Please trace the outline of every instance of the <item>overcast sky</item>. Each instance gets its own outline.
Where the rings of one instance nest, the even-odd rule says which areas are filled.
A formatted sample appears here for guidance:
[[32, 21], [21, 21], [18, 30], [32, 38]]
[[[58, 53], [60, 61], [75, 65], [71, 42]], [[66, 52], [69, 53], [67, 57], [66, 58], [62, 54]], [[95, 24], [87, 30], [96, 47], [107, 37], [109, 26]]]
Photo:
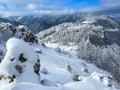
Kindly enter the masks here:
[[76, 11], [83, 12], [103, 12], [109, 14], [116, 15], [120, 15], [120, 0], [0, 0], [0, 14], [3, 15], [7, 16], [12, 15], [24, 15], [33, 14], [37, 15], [44, 14], [62, 14], [76, 12]]

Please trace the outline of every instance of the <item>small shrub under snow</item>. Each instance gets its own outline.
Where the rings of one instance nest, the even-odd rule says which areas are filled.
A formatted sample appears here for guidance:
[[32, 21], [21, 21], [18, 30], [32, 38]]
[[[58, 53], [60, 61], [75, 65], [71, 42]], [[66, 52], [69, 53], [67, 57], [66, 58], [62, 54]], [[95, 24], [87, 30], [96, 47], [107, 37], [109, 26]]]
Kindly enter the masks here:
[[82, 71], [88, 73], [88, 71], [87, 67], [83, 66], [85, 67], [82, 67]]
[[48, 74], [48, 70], [46, 68], [42, 68], [41, 71], [41, 73], [46, 74]]
[[66, 65], [65, 68], [66, 70], [71, 72], [72, 68], [71, 68], [70, 64]]
[[61, 50], [58, 46], [56, 49], [55, 47], [55, 51], [61, 54]]
[[81, 81], [78, 79], [79, 75], [77, 74], [73, 74], [72, 77], [73, 81]]
[[105, 85], [111, 87], [112, 86], [112, 82], [111, 78], [107, 75], [101, 74], [95, 72], [94, 71], [91, 75], [92, 78], [97, 80], [104, 84]]
[[43, 52], [39, 49], [41, 48], [38, 48], [34, 50], [38, 53], [42, 53]]

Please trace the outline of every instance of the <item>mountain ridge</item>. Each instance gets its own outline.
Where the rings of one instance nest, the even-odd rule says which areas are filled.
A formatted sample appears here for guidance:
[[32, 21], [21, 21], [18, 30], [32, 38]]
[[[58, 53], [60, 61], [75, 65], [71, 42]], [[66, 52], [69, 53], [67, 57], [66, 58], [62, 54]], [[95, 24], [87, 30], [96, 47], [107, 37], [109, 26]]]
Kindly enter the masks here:
[[[86, 13], [71, 13], [73, 14], [58, 15], [48, 15], [34, 16], [32, 15], [19, 17], [19, 16], [14, 17], [14, 16], [9, 17], [5, 18], [11, 21], [17, 21], [27, 26], [32, 32], [36, 34], [37, 33], [44, 30], [45, 29], [47, 29], [53, 26], [55, 26], [59, 24], [61, 24], [67, 22], [82, 22], [86, 20], [86, 18], [91, 17], [98, 17], [96, 16], [100, 17], [101, 16], [106, 17], [104, 16], [109, 17], [106, 15], [102, 14], [90, 13], [92, 14]], [[105, 24], [110, 22], [104, 22], [107, 20], [103, 21], [105, 20], [100, 21], [99, 19], [98, 23], [103, 23]], [[112, 17], [111, 19], [113, 19]], [[115, 21], [114, 19], [113, 21]], [[105, 26], [107, 26], [106, 24]], [[112, 27], [114, 27], [113, 25]]]

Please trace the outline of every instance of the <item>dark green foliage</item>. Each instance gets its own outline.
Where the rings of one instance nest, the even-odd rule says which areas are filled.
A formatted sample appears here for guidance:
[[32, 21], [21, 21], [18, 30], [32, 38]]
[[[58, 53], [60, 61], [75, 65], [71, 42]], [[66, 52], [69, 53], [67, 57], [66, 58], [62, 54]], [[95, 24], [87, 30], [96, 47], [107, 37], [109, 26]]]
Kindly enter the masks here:
[[48, 72], [46, 68], [43, 68], [41, 71], [41, 73], [46, 74], [48, 74]]
[[66, 65], [65, 68], [66, 70], [71, 72], [72, 68], [71, 68], [70, 64]]
[[16, 64], [15, 69], [20, 73], [24, 72], [23, 71], [23, 68], [21, 66], [17, 65]]
[[25, 58], [23, 53], [22, 52], [19, 56], [19, 60], [22, 64], [23, 63], [28, 60]]
[[35, 63], [33, 67], [34, 68], [34, 72], [38, 75], [39, 75], [40, 68], [40, 64], [39, 63]]
[[75, 74], [73, 74], [72, 77], [73, 81], [81, 81], [78, 79], [79, 75]]
[[14, 81], [15, 77], [16, 79], [15, 75], [10, 76], [0, 75], [0, 80], [5, 79], [9, 79], [9, 83], [15, 82]]

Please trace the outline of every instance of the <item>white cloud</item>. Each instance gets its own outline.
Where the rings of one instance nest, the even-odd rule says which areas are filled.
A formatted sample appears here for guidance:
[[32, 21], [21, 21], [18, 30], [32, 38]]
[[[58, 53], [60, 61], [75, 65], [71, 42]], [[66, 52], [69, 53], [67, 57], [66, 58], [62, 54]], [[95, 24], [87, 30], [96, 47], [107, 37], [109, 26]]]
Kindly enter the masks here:
[[34, 3], [41, 3], [47, 1], [45, 0], [0, 0], [0, 3], [13, 4], [21, 4]]
[[[35, 14], [53, 14], [51, 13], [56, 14], [62, 14], [74, 12], [74, 10], [65, 8], [63, 7], [62, 6], [67, 3], [71, 1], [69, 0], [0, 0], [0, 4], [6, 4], [7, 7], [1, 6], [0, 7], [0, 14], [9, 15], [20, 15]], [[108, 9], [110, 13], [111, 12], [112, 12], [116, 10], [116, 12], [117, 12], [120, 5], [120, 0], [100, 0], [102, 4], [101, 6], [93, 7], [83, 8], [79, 11], [86, 12], [90, 12], [105, 11], [107, 12]], [[81, 6], [84, 6], [84, 3], [80, 3]], [[26, 13], [23, 13], [24, 12]]]
[[[32, 10], [34, 9], [30, 10], [26, 9], [28, 10], [0, 10], [0, 15], [5, 16], [17, 16], [22, 15], [20, 16], [25, 15], [36, 15], [47, 14], [48, 15], [49, 14], [54, 15], [52, 14], [56, 15], [65, 14], [72, 13], [75, 11], [71, 9], [57, 9], [59, 10], [55, 9], [57, 10], [45, 9], [38, 9]], [[25, 12], [25, 13], [24, 14], [24, 12]]]
[[89, 7], [80, 9], [81, 12], [93, 12], [102, 13], [110, 15], [113, 14], [111, 15], [120, 14], [120, 0], [101, 0], [101, 3], [102, 5], [94, 7]]
[[[0, 14], [9, 16], [12, 15], [20, 15], [35, 14], [53, 14], [51, 13], [56, 14], [60, 14], [68, 12], [73, 12], [73, 10], [67, 9], [63, 9], [65, 8], [61, 7], [63, 3], [64, 1], [64, 3], [70, 1], [68, 0], [0, 0], [0, 4], [4, 4], [6, 5], [5, 7], [1, 6], [0, 7]], [[26, 13], [23, 13], [24, 12]]]
[[70, 9], [62, 9], [60, 10], [35, 10], [33, 11], [37, 14], [57, 14], [55, 15], [62, 14], [68, 14], [69, 12], [69, 14], [74, 12], [74, 10]]
[[35, 4], [29, 3], [31, 4], [28, 4], [27, 8], [31, 10], [33, 10], [37, 9], [37, 5]]
[[[13, 16], [26, 15], [30, 15], [34, 14], [34, 11], [24, 11], [12, 10], [14, 11], [10, 10], [12, 11], [5, 10], [4, 11], [0, 11], [0, 15], [5, 16]], [[24, 14], [24, 12], [25, 12], [25, 13]]]
[[120, 5], [120, 0], [101, 0], [101, 1], [103, 5], [103, 6], [107, 7], [111, 7], [118, 6]]

